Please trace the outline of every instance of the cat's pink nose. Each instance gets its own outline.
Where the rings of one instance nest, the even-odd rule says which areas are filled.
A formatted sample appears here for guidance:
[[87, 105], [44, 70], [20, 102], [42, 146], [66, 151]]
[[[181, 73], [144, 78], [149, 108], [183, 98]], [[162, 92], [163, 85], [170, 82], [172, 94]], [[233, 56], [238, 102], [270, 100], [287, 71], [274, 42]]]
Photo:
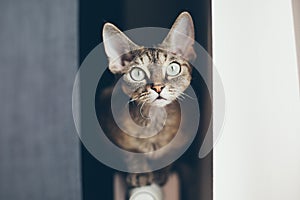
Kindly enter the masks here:
[[152, 87], [151, 88], [159, 94], [162, 90], [164, 87], [164, 85], [160, 84], [156, 85], [152, 85]]

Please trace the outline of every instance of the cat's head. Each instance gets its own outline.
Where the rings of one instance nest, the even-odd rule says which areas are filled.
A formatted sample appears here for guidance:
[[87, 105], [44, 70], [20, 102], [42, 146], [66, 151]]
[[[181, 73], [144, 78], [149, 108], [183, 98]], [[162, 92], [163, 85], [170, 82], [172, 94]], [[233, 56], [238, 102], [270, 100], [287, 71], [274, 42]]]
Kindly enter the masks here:
[[145, 48], [134, 43], [122, 32], [112, 24], [106, 23], [103, 29], [103, 38], [105, 51], [109, 60], [109, 68], [112, 73], [118, 74], [122, 74], [122, 90], [134, 101], [138, 103], [148, 103], [152, 105], [162, 107], [178, 99], [190, 84], [192, 68], [188, 62], [196, 57], [193, 46], [194, 42], [194, 29], [192, 19], [188, 12], [184, 12], [179, 15], [168, 34], [161, 44], [154, 48]]

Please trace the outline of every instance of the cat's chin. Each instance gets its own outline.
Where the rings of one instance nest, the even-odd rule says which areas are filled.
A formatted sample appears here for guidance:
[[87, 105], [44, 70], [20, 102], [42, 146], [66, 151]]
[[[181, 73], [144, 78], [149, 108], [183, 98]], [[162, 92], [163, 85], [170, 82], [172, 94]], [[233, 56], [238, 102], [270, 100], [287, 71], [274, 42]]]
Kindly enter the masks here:
[[171, 103], [172, 102], [166, 99], [157, 99], [155, 100], [151, 103], [151, 106], [161, 107], [165, 107], [167, 105]]

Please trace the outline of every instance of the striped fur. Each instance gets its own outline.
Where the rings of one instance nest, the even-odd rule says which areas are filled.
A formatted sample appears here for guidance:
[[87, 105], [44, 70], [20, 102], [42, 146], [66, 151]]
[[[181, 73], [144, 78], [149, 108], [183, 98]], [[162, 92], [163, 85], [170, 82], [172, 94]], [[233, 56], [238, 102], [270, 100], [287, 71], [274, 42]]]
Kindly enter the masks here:
[[[154, 159], [165, 155], [168, 152], [161, 152], [159, 155], [156, 151], [169, 143], [177, 134], [181, 118], [180, 107], [178, 101], [183, 99], [185, 89], [190, 85], [192, 68], [189, 63], [190, 59], [195, 57], [193, 48], [194, 38], [194, 33], [192, 20], [189, 14], [185, 12], [178, 17], [166, 39], [160, 44], [153, 48], [146, 48], [134, 44], [131, 40], [112, 24], [105, 24], [103, 31], [104, 45], [109, 61], [109, 68], [113, 74], [121, 74], [122, 87], [122, 91], [131, 98], [129, 107], [131, 118], [130, 120], [125, 114], [122, 120], [123, 125], [129, 132], [138, 135], [146, 136], [152, 132], [159, 133], [149, 138], [138, 138], [125, 133], [108, 117], [105, 124], [107, 135], [111, 141], [122, 149], [133, 152], [146, 153], [151, 152], [149, 159]], [[128, 174], [126, 179], [129, 186], [139, 186], [154, 183], [162, 184], [167, 180], [167, 170], [166, 169], [154, 173], [132, 174]], [[154, 123], [158, 126], [153, 126], [151, 130], [145, 129], [140, 133], [136, 133], [135, 127], [130, 126], [132, 119], [136, 124], [147, 127], [150, 123]], [[180, 71], [175, 75], [171, 75], [168, 71], [169, 67], [174, 63], [180, 67]], [[132, 69], [138, 69], [138, 74], [143, 73], [143, 80], [134, 80]], [[176, 34], [180, 30], [185, 30], [188, 37], [184, 42], [181, 36]], [[129, 167], [134, 167], [135, 161], [128, 158], [127, 163]], [[147, 117], [153, 107], [158, 107], [152, 112], [151, 120]], [[163, 110], [167, 111], [167, 119], [163, 120]], [[144, 163], [146, 169], [147, 167], [147, 162]]]

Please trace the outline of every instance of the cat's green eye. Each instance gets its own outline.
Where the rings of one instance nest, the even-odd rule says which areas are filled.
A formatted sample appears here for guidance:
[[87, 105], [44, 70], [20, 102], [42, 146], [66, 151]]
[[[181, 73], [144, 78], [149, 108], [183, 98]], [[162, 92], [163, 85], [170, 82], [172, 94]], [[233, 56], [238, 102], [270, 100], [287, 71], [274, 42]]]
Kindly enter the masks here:
[[175, 76], [179, 74], [181, 69], [180, 65], [179, 64], [174, 62], [175, 63], [171, 63], [166, 69], [166, 74], [170, 76]]
[[145, 78], [145, 74], [143, 70], [138, 68], [134, 68], [130, 71], [130, 75], [132, 79], [136, 81], [140, 81], [144, 79]]

